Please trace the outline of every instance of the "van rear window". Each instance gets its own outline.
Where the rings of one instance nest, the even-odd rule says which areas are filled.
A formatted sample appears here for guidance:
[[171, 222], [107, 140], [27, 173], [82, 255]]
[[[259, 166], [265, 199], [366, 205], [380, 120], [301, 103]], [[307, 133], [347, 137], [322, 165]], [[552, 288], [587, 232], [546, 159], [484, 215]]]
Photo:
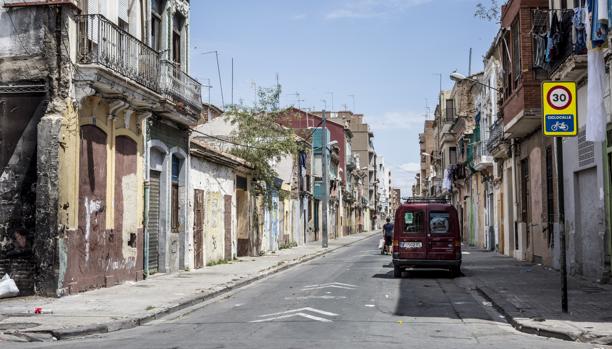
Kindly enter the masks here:
[[404, 213], [404, 232], [409, 233], [421, 233], [425, 230], [423, 228], [424, 216], [424, 211], [409, 211]]
[[449, 233], [450, 227], [450, 217], [449, 213], [445, 212], [430, 212], [430, 230], [432, 234], [445, 234]]

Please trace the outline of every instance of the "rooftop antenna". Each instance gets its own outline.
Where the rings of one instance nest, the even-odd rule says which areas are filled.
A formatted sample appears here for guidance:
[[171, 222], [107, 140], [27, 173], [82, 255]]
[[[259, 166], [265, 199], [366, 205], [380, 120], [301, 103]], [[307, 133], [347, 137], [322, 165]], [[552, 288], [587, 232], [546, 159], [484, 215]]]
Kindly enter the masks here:
[[224, 97], [222, 84], [220, 68], [218, 51], [216, 50], [212, 51], [209, 51], [201, 53], [203, 55], [210, 54], [214, 53], [216, 58], [216, 62], [218, 73], [218, 74], [220, 89], [222, 104], [222, 108], [225, 108]]
[[348, 96], [352, 98], [352, 106], [353, 110], [351, 111], [355, 112], [356, 111], [355, 102], [355, 95], [354, 94], [348, 95]]
[[[327, 94], [331, 95], [331, 108], [330, 113], [333, 113], [334, 111], [334, 93], [332, 92], [327, 92]], [[331, 114], [330, 115], [331, 117]]]
[[426, 120], [428, 120], [431, 112], [431, 109], [428, 104], [428, 100], [426, 97], [425, 102], [426, 116]]

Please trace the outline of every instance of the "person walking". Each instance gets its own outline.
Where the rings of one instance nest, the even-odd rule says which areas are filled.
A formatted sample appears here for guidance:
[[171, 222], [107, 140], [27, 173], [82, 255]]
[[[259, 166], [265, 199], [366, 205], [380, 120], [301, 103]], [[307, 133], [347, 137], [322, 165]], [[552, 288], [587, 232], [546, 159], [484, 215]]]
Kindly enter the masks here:
[[386, 218], [386, 224], [384, 224], [383, 229], [383, 231], [385, 243], [383, 250], [384, 252], [389, 253], [390, 253], [390, 249], [392, 244], [393, 234], [394, 225], [391, 222], [390, 218]]

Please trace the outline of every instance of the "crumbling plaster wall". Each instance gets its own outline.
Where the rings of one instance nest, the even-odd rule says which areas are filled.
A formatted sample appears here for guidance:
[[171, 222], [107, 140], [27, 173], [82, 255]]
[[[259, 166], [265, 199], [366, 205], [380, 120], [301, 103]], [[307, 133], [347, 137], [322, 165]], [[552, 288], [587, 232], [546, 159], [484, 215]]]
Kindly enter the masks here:
[[[75, 11], [65, 7], [55, 7], [42, 6], [9, 9], [0, 7], [0, 85], [22, 85], [41, 84], [47, 86], [47, 95], [45, 99], [46, 110], [38, 122], [35, 139], [36, 143], [36, 171], [35, 228], [28, 232], [35, 262], [34, 291], [43, 295], [56, 295], [58, 276], [57, 236], [61, 228], [58, 223], [59, 192], [58, 170], [60, 165], [61, 130], [65, 116], [71, 113], [72, 100], [70, 97], [72, 70], [71, 60], [75, 59], [69, 35], [74, 29], [73, 18]], [[0, 239], [14, 239], [5, 233]]]

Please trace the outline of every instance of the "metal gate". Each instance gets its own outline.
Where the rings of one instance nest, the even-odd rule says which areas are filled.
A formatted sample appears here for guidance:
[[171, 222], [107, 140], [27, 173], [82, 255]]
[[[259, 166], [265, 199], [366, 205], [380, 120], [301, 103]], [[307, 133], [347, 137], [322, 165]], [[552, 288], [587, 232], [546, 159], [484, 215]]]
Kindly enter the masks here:
[[159, 268], [159, 228], [160, 208], [159, 210], [160, 202], [160, 181], [161, 173], [157, 171], [151, 171], [150, 176], [149, 211], [148, 216], [147, 229], [149, 236], [149, 242], [148, 246], [149, 254], [148, 262], [149, 272], [151, 274], [158, 272]]

